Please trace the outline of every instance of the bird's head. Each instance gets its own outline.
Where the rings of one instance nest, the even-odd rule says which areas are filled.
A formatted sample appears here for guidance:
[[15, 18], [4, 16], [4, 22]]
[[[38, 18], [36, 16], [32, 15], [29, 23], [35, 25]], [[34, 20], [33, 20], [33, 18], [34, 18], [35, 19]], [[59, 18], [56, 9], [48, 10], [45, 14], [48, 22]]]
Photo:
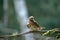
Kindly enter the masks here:
[[34, 20], [34, 18], [35, 17], [31, 16], [30, 15], [29, 20]]

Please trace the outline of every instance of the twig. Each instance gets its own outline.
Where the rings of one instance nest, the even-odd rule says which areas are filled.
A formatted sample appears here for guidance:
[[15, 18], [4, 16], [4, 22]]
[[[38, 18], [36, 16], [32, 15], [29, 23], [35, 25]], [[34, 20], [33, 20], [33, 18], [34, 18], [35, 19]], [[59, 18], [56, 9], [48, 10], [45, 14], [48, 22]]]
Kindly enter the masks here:
[[4, 35], [0, 36], [0, 38], [8, 38], [17, 36], [18, 37], [22, 36], [26, 34], [33, 33], [41, 33], [41, 31], [28, 31], [30, 32], [26, 32], [14, 35]]
[[[18, 37], [31, 33], [37, 33], [41, 34], [47, 31], [48, 30], [44, 30], [42, 31], [30, 31], [18, 34], [14, 35], [4, 35], [0, 36], [0, 38], [8, 38], [17, 36]], [[60, 31], [57, 31], [55, 32], [60, 33]]]

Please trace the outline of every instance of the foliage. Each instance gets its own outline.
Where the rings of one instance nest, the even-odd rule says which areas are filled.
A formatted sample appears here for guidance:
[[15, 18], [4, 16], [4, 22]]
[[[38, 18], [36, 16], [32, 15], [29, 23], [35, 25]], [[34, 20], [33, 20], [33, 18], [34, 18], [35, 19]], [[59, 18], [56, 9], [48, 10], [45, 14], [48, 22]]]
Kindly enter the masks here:
[[57, 31], [59, 30], [56, 28], [53, 29], [48, 31], [43, 34], [45, 36], [50, 36], [52, 35]]
[[60, 33], [58, 33], [56, 37], [58, 39], [60, 39]]

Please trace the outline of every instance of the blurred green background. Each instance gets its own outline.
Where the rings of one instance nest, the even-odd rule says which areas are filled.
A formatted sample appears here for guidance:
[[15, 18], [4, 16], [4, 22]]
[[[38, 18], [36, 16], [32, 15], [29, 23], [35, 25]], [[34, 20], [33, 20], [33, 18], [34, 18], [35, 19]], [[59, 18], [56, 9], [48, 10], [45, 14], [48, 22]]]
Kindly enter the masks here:
[[[25, 0], [26, 6], [27, 7], [27, 11], [28, 13], [27, 13], [28, 15], [25, 16], [31, 17], [30, 16], [34, 16], [35, 17], [35, 19], [39, 23], [39, 25], [41, 25], [42, 26], [45, 27], [45, 30], [49, 30], [54, 28], [60, 28], [60, 0]], [[14, 0], [8, 0], [8, 1], [7, 0], [0, 0], [0, 35], [3, 35], [4, 34], [5, 35], [5, 34], [11, 34], [15, 32], [20, 33], [21, 32], [21, 27], [19, 23], [19, 21], [21, 22], [22, 21], [21, 19], [18, 21], [17, 19], [17, 14], [18, 12], [16, 12], [15, 5], [14, 5]], [[8, 5], [7, 6], [9, 7], [7, 8], [8, 10], [6, 11], [6, 15], [5, 15], [5, 11], [4, 8], [6, 5], [4, 5], [4, 1], [7, 1], [7, 3]], [[8, 20], [8, 21], [6, 25], [7, 27], [4, 27], [4, 20]], [[24, 40], [23, 36], [22, 38], [17, 38], [22, 40]], [[7, 17], [7, 19], [4, 19], [5, 16]], [[20, 11], [20, 10], [17, 10]], [[25, 29], [25, 28], [22, 28]], [[16, 1], [16, 0], [15, 0]], [[19, 0], [18, 0], [19, 1]], [[8, 15], [7, 14], [8, 14]], [[5, 16], [4, 16], [5, 15]], [[7, 16], [6, 15], [7, 15]], [[23, 17], [22, 17], [23, 18]]]
[[[29, 16], [34, 16], [37, 22], [42, 26], [46, 28], [45, 30], [50, 29], [56, 28], [60, 28], [60, 0], [25, 0], [26, 2], [28, 13]], [[19, 29], [20, 31], [19, 23], [17, 21], [15, 10], [15, 9], [14, 5], [13, 0], [9, 0], [8, 3], [9, 6], [8, 7], [9, 11], [8, 9], [8, 16], [9, 14], [8, 19], [8, 28], [15, 29], [19, 31], [20, 33]], [[3, 21], [4, 16], [3, 5], [3, 1], [5, 0], [0, 0], [0, 26], [1, 28], [4, 22]], [[0, 33], [1, 35], [3, 33], [4, 34], [1, 30]], [[3, 29], [3, 28], [2, 27], [2, 29]]]

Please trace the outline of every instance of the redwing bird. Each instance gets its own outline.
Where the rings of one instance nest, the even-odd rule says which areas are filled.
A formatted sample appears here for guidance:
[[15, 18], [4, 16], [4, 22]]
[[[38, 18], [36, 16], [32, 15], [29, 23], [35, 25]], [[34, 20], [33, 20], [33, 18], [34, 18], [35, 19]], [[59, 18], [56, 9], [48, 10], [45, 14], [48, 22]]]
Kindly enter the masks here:
[[33, 16], [30, 16], [28, 20], [27, 27], [31, 29], [32, 30], [37, 31], [41, 31], [43, 28], [40, 26], [39, 25], [35, 20]]

